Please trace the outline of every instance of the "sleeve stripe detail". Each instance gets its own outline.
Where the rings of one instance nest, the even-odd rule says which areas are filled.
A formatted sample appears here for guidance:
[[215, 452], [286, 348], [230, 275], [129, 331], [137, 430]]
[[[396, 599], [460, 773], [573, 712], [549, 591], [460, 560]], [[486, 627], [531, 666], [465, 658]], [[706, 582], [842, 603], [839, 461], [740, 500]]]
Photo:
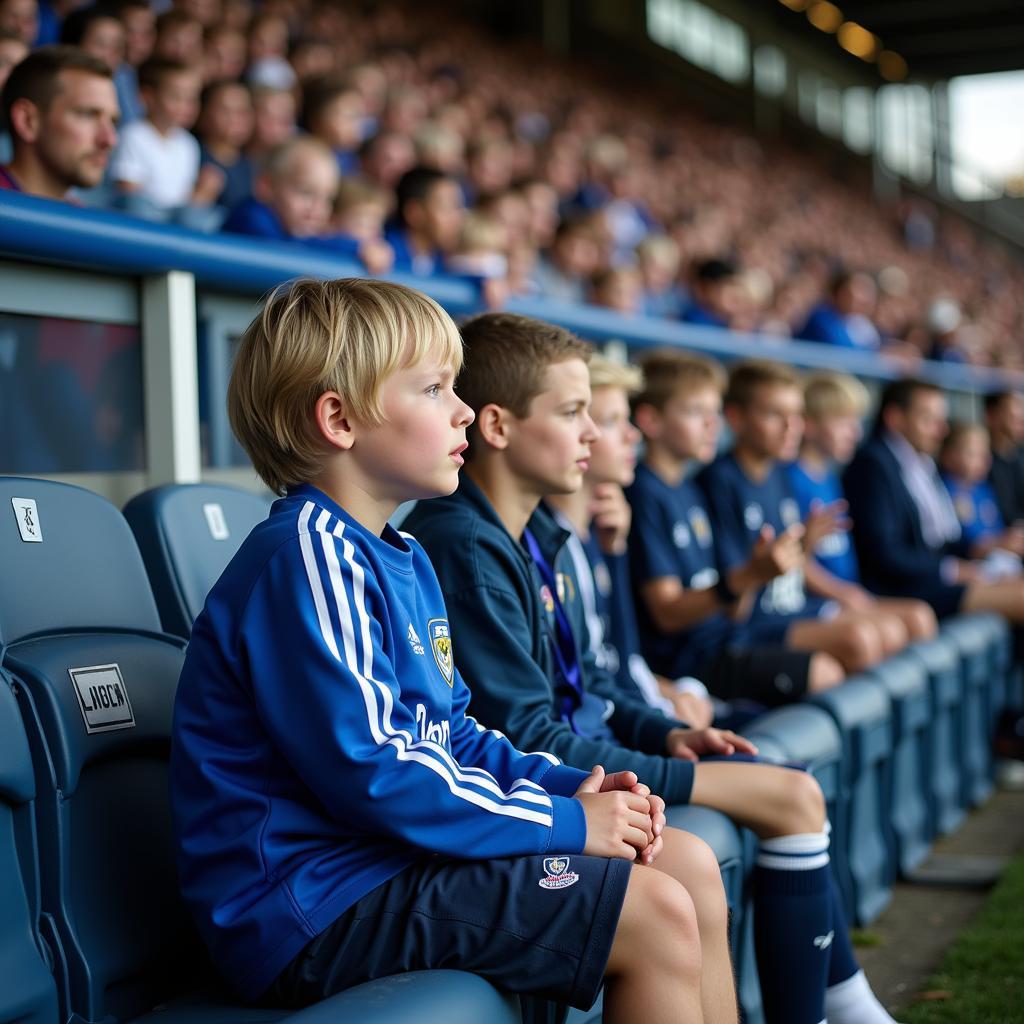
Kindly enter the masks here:
[[[488, 729], [472, 716], [467, 714], [465, 717], [473, 723], [478, 732], [490, 732], [499, 739], [508, 739], [501, 731], [494, 729]], [[562, 763], [557, 757], [545, 751], [521, 752], [526, 756], [535, 756], [540, 757], [557, 766]]]
[[[369, 618], [365, 606], [365, 578], [362, 566], [355, 560], [353, 545], [344, 536], [344, 523], [339, 523], [329, 530], [330, 514], [324, 509], [311, 527], [309, 523], [316, 505], [308, 501], [301, 510], [298, 524], [303, 562], [325, 644], [334, 658], [351, 672], [359, 687], [364, 701], [370, 733], [377, 744], [394, 746], [398, 760], [422, 764], [440, 776], [454, 796], [494, 813], [533, 822], [551, 829], [553, 822], [550, 797], [524, 793], [505, 794], [491, 776], [467, 775], [444, 748], [433, 742], [414, 743], [410, 734], [393, 726], [391, 720], [393, 701], [390, 690], [373, 676], [373, 654]], [[310, 530], [319, 534], [342, 635], [343, 661], [328, 606], [324, 585]], [[334, 538], [342, 541], [342, 556], [351, 575], [353, 596], [363, 656], [360, 668], [355, 626]], [[499, 801], [458, 783], [460, 782], [493, 792]], [[548, 813], [530, 810], [521, 803], [537, 803], [547, 808]], [[383, 708], [378, 702], [375, 690], [379, 692]]]

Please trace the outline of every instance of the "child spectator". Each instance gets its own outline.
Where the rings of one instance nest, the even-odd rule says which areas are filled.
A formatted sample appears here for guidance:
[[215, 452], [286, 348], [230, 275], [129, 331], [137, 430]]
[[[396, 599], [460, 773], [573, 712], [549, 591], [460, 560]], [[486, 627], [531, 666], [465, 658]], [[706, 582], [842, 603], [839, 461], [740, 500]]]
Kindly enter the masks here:
[[626, 494], [632, 509], [629, 554], [642, 653], [654, 672], [668, 678], [696, 677], [721, 701], [749, 700], [769, 707], [799, 699], [805, 693], [830, 688], [844, 679], [843, 667], [829, 654], [787, 650], [775, 643], [744, 642], [743, 630], [757, 590], [799, 565], [803, 530], [797, 524], [777, 533], [770, 527], [763, 528], [746, 562], [727, 576], [719, 562], [715, 535], [705, 496], [691, 478], [693, 471], [714, 459], [721, 429], [721, 404], [725, 378], [720, 366], [708, 359], [668, 349], [647, 353], [640, 361], [645, 385], [633, 399], [634, 420], [644, 436], [644, 457]]
[[586, 619], [585, 641], [599, 654], [599, 664], [615, 677], [623, 693], [640, 693], [648, 704], [698, 729], [712, 724], [714, 709], [706, 688], [698, 679], [681, 680], [678, 686], [667, 679], [655, 677], [642, 656], [629, 575], [627, 543], [631, 522], [630, 507], [621, 489], [634, 482], [637, 446], [642, 435], [630, 421], [629, 399], [642, 386], [642, 372], [635, 366], [615, 363], [595, 353], [589, 361], [591, 392], [590, 414], [601, 435], [592, 442], [582, 487], [575, 493], [549, 496], [547, 503], [554, 510], [559, 524], [572, 533], [566, 543]]
[[385, 236], [395, 252], [395, 270], [427, 275], [443, 272], [445, 257], [452, 252], [458, 243], [465, 213], [461, 190], [456, 180], [440, 172], [427, 168], [414, 168], [402, 176], [397, 188], [396, 220]]
[[599, 238], [590, 217], [577, 215], [561, 221], [556, 230], [550, 249], [542, 255], [534, 273], [534, 281], [539, 295], [558, 302], [583, 303], [586, 299], [587, 283], [600, 267], [602, 256]]
[[881, 336], [871, 318], [877, 306], [877, 287], [873, 278], [868, 273], [843, 271], [835, 274], [829, 285], [828, 298], [813, 309], [804, 325], [796, 331], [796, 337], [847, 348], [878, 350], [881, 345]]
[[[701, 471], [700, 479], [711, 513], [725, 577], [728, 581], [734, 568], [745, 564], [766, 525], [778, 534], [801, 523], [800, 511], [783, 464], [797, 457], [803, 429], [803, 394], [800, 376], [786, 365], [750, 359], [732, 367], [723, 407], [735, 442], [732, 450]], [[847, 672], [862, 671], [905, 645], [909, 636], [901, 623], [871, 608], [843, 609], [838, 602], [807, 593], [816, 564], [802, 561], [760, 591], [755, 598], [746, 631], [750, 643], [782, 644], [796, 650], [828, 652], [838, 659]], [[843, 520], [844, 502], [813, 507], [804, 523], [804, 549], [814, 551], [823, 537], [849, 525]]]
[[[840, 373], [819, 373], [807, 378], [804, 388], [804, 430], [798, 459], [787, 467], [789, 482], [798, 504], [801, 517], [806, 519], [816, 505], [826, 506], [845, 500], [838, 473], [850, 461], [862, 436], [862, 421], [869, 408], [869, 395], [858, 379]], [[911, 641], [934, 636], [937, 626], [934, 614], [924, 602], [911, 599], [877, 598], [861, 585], [858, 563], [848, 530], [838, 530], [823, 537], [813, 551], [811, 574], [818, 589], [852, 610], [874, 610], [895, 617], [903, 624]]]
[[384, 223], [389, 212], [390, 202], [388, 195], [368, 182], [357, 178], [343, 178], [339, 185], [329, 232], [343, 240], [349, 240], [356, 246], [360, 258], [371, 274], [384, 274], [390, 270], [394, 261], [394, 255], [389, 244], [384, 240]]
[[740, 292], [742, 285], [737, 266], [730, 261], [721, 259], [709, 259], [701, 262], [694, 268], [691, 299], [683, 310], [681, 318], [684, 322], [725, 328], [730, 326], [742, 303]]
[[125, 126], [111, 166], [112, 176], [119, 190], [129, 198], [128, 209], [163, 220], [194, 201], [198, 206], [211, 202], [213, 189], [207, 185], [207, 194], [196, 194], [200, 159], [199, 144], [189, 131], [196, 119], [199, 109], [200, 73], [188, 65], [153, 57], [139, 69], [140, 86], [147, 113], [145, 118]]
[[122, 113], [122, 123], [126, 124], [146, 116], [139, 88], [137, 69], [152, 55], [156, 38], [156, 17], [146, 0], [123, 0], [115, 8], [124, 30], [124, 53], [122, 62], [115, 72], [114, 80]]
[[224, 25], [220, 25], [206, 31], [204, 43], [204, 68], [203, 75], [205, 83], [216, 83], [222, 81], [234, 81], [240, 79], [245, 69], [247, 57], [245, 36], [240, 32]]
[[686, 299], [686, 294], [677, 282], [681, 264], [681, 256], [678, 244], [668, 235], [650, 234], [636, 248], [637, 265], [643, 281], [642, 311], [646, 316], [676, 320], [680, 318]]
[[[455, 488], [471, 412], [452, 390], [462, 353], [451, 318], [427, 297], [397, 285], [353, 280], [297, 282], [271, 299], [243, 336], [228, 392], [232, 425], [267, 485], [282, 497], [233, 558], [195, 623], [176, 698], [170, 779], [182, 889], [218, 968], [244, 996], [297, 1007], [379, 976], [444, 966], [475, 972], [512, 991], [590, 1007], [605, 975], [605, 1019], [620, 1024], [633, 1020], [640, 1001], [650, 1024], [702, 1019], [696, 902], [708, 927], [718, 924], [719, 961], [730, 986], [724, 897], [706, 847], [664, 826], [663, 804], [629, 773], [577, 772], [547, 754], [524, 754], [465, 714], [470, 696], [456, 663], [464, 634], [450, 628], [438, 582], [421, 547], [386, 523], [401, 501], [449, 493]], [[674, 866], [691, 849], [705, 868], [691, 899], [670, 873], [631, 867], [634, 859]], [[237, 828], [255, 815], [260, 829]]]
[[363, 140], [365, 113], [365, 104], [360, 93], [347, 85], [343, 79], [333, 77], [324, 79], [314, 79], [308, 82], [303, 91], [303, 116], [307, 130], [328, 145], [335, 154], [341, 174], [347, 176], [357, 173], [359, 167], [358, 150]]
[[203, 28], [201, 22], [178, 10], [172, 9], [164, 12], [156, 20], [156, 37], [151, 57], [161, 60], [191, 65], [199, 61], [203, 52]]
[[941, 474], [954, 506], [969, 556], [976, 559], [985, 559], [995, 554], [996, 558], [986, 564], [987, 575], [1016, 575], [1020, 573], [1020, 557], [1024, 552], [1024, 531], [1017, 527], [1008, 530], [999, 510], [994, 492], [987, 479], [991, 463], [988, 432], [984, 426], [974, 423], [954, 423], [943, 443], [940, 455]]
[[258, 164], [272, 151], [297, 133], [295, 96], [290, 89], [265, 86], [258, 86], [252, 89], [254, 117], [254, 128], [247, 154]]
[[643, 296], [642, 279], [638, 270], [632, 267], [613, 267], [601, 271], [593, 278], [591, 299], [593, 303], [626, 315], [638, 315], [641, 311]]
[[[39, 9], [36, 0], [0, 0], [0, 30], [19, 38], [28, 48], [37, 45], [37, 38], [40, 34], [40, 26]], [[57, 42], [57, 32], [54, 33], [47, 42]]]
[[273, 13], [259, 13], [250, 23], [248, 34], [248, 63], [253, 65], [266, 60], [285, 60], [288, 52], [289, 31], [287, 21], [282, 17]]
[[282, 240], [293, 239], [307, 240], [327, 234], [339, 180], [337, 165], [329, 148], [320, 141], [309, 136], [300, 136], [282, 144], [272, 152], [256, 181], [254, 195], [232, 210], [223, 226], [224, 231]]
[[118, 71], [124, 59], [125, 41], [124, 26], [113, 10], [98, 6], [74, 10], [64, 21], [61, 28], [60, 44], [77, 46], [107, 63], [114, 74], [116, 84]]
[[490, 309], [500, 308], [508, 298], [509, 241], [507, 230], [501, 222], [493, 217], [478, 211], [471, 211], [465, 218], [457, 247], [446, 261], [446, 269], [453, 274], [469, 277], [480, 287], [485, 306]]
[[222, 184], [214, 200], [217, 204], [230, 210], [252, 195], [254, 189], [255, 169], [252, 161], [244, 152], [253, 134], [254, 118], [252, 97], [247, 86], [240, 82], [224, 80], [215, 82], [203, 90], [196, 133], [200, 141], [200, 175], [207, 173], [210, 167], [221, 175]]
[[[828, 862], [823, 798], [815, 780], [801, 771], [740, 759], [696, 762], [700, 755], [753, 751], [749, 743], [728, 732], [688, 729], [640, 701], [624, 697], [585, 645], [578, 644], [579, 603], [561, 553], [567, 535], [538, 504], [548, 495], [573, 493], [580, 487], [597, 429], [589, 415], [588, 347], [563, 329], [512, 314], [491, 312], [462, 326], [467, 358], [456, 386], [477, 415], [469, 435], [468, 461], [456, 493], [417, 505], [405, 525], [428, 551], [448, 599], [448, 615], [453, 631], [474, 637], [461, 648], [460, 666], [471, 686], [475, 714], [517, 742], [536, 744], [578, 765], [597, 756], [608, 766], [634, 771], [672, 802], [691, 802], [721, 809], [759, 834], [762, 846], [754, 885], [758, 959], [766, 1017], [770, 1024], [817, 1024], [827, 1016], [830, 1024], [892, 1024], [856, 966]], [[706, 956], [701, 992], [705, 1019], [736, 1019], [732, 979], [719, 974], [721, 959]], [[831, 943], [813, 939], [831, 933]]]
[[309, 37], [296, 40], [289, 47], [288, 60], [300, 84], [319, 78], [333, 74], [336, 69], [336, 55], [333, 46], [326, 39]]
[[410, 137], [388, 130], [371, 136], [364, 144], [359, 153], [361, 174], [381, 187], [394, 192], [403, 176], [416, 166], [416, 149]]

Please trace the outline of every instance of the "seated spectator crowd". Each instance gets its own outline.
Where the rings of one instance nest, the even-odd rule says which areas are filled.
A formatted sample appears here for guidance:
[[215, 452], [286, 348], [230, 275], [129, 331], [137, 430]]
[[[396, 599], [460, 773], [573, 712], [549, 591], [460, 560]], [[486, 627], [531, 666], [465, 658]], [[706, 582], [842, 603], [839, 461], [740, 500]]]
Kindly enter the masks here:
[[1020, 369], [1024, 274], [1012, 256], [953, 217], [917, 199], [887, 207], [870, 196], [867, 181], [838, 181], [810, 156], [703, 119], [677, 101], [528, 47], [494, 39], [447, 8], [398, 3], [359, 9], [313, 0], [256, 4], [253, 0], [179, 0], [158, 16], [145, 0], [110, 0], [91, 6], [0, 0], [0, 82], [29, 55], [4, 94], [0, 144], [0, 186], [118, 210], [203, 231], [222, 231], [323, 246], [360, 260], [371, 274], [459, 275], [479, 283], [490, 309], [520, 295], [598, 304], [628, 315], [644, 315], [887, 353], [907, 364], [923, 357]]

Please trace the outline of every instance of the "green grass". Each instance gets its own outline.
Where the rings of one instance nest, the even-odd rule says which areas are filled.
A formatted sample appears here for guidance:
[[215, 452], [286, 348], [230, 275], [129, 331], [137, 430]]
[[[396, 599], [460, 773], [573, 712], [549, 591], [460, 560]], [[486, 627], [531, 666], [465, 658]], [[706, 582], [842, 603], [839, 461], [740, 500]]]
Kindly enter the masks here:
[[1024, 856], [1020, 856], [1010, 865], [972, 925], [962, 933], [947, 954], [941, 968], [930, 980], [919, 1000], [899, 1016], [909, 1024], [1024, 1024]]

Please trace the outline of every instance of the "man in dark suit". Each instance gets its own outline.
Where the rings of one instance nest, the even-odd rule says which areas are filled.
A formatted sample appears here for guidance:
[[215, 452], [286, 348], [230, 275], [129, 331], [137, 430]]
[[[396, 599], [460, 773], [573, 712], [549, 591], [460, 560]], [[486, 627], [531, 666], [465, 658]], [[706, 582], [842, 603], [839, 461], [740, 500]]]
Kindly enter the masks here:
[[1011, 391], [1001, 391], [985, 396], [985, 415], [992, 451], [992, 462], [989, 479], [995, 493], [1001, 516], [1008, 526], [1024, 520], [1024, 429], [1024, 395]]
[[968, 559], [955, 511], [932, 460], [947, 431], [947, 402], [941, 389], [925, 381], [906, 379], [890, 383], [883, 393], [875, 431], [850, 464], [843, 480], [854, 526], [853, 535], [865, 583], [876, 592], [893, 596], [916, 597], [929, 602], [940, 617], [963, 611], [994, 610], [1015, 623], [1024, 623], [1024, 580], [985, 581], [980, 565]]

